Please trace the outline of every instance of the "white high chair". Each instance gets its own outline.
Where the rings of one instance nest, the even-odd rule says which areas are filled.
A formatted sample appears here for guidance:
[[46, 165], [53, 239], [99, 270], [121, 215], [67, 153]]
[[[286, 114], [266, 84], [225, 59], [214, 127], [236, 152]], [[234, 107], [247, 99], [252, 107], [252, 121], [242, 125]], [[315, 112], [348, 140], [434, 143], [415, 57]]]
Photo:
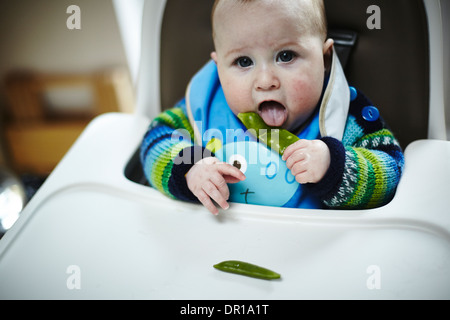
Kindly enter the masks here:
[[[429, 124], [425, 139], [418, 139], [408, 145], [405, 151], [406, 166], [394, 199], [384, 207], [368, 210], [303, 210], [232, 204], [229, 210], [214, 217], [202, 206], [169, 199], [141, 182], [136, 153], [150, 120], [161, 110], [161, 99], [165, 108], [174, 101], [161, 96], [160, 65], [161, 25], [174, 20], [167, 9], [189, 3], [208, 4], [212, 1], [136, 0], [114, 0], [137, 90], [137, 108], [134, 114], [105, 114], [95, 119], [88, 127], [23, 211], [19, 219], [0, 241], [0, 299], [302, 299], [450, 299], [450, 144], [445, 137], [444, 109], [445, 91], [450, 85], [444, 82], [444, 49], [448, 53], [449, 45], [443, 42], [445, 32], [442, 19], [450, 19], [449, 12], [442, 12], [439, 0], [403, 1], [399, 6], [423, 6], [424, 21], [428, 21], [428, 32], [420, 35], [429, 41], [429, 67], [424, 81], [429, 83]], [[280, 281], [266, 281], [221, 272], [213, 268], [214, 263], [231, 259], [242, 260], [275, 270], [283, 276]], [[379, 31], [367, 31], [360, 39], [361, 48]], [[382, 8], [402, 1], [379, 1], [382, 15], [390, 15]], [[348, 67], [349, 77], [357, 77], [358, 70], [351, 63]], [[366, 7], [376, 1], [355, 1], [355, 6]], [[382, 92], [388, 79], [381, 79], [377, 84]], [[178, 11], [185, 15], [196, 11], [182, 9]], [[364, 9], [361, 19], [368, 19]]]

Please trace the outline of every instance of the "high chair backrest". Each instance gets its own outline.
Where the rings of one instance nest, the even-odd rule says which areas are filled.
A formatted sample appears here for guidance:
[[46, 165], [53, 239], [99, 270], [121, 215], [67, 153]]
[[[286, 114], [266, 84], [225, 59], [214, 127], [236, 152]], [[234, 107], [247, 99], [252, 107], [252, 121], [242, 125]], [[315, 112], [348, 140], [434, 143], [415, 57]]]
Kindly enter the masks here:
[[[440, 14], [439, 0], [325, 0], [329, 30], [348, 30], [356, 33], [357, 39], [351, 50], [345, 70], [349, 83], [363, 91], [379, 109], [403, 147], [416, 139], [437, 138], [445, 138], [444, 106], [443, 89], [435, 88], [442, 76], [438, 71], [443, 60], [442, 53], [436, 60], [436, 46], [442, 45], [442, 26], [434, 17]], [[160, 111], [171, 107], [184, 96], [186, 87], [191, 77], [210, 57], [210, 53], [213, 49], [210, 16], [213, 0], [153, 0], [144, 2], [142, 45], [137, 86], [138, 96], [138, 110], [151, 118]], [[149, 31], [156, 32], [157, 36], [149, 34]]]

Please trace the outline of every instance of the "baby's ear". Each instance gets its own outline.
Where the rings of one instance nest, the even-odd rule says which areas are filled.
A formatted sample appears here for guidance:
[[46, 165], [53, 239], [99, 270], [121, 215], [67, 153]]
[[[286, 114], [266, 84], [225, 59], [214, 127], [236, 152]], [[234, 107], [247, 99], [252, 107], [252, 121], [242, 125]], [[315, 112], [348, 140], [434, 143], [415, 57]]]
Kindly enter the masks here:
[[333, 39], [327, 39], [324, 43], [323, 47], [323, 51], [324, 59], [325, 70], [329, 70], [331, 66], [331, 61], [333, 49], [334, 41]]
[[210, 55], [212, 60], [217, 64], [217, 54], [214, 50]]

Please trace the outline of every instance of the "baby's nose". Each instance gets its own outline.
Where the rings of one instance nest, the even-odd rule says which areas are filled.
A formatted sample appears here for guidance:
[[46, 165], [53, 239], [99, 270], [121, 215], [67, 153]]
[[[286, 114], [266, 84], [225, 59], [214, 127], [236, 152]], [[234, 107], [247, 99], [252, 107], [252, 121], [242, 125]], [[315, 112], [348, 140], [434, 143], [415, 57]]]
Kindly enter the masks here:
[[256, 90], [264, 91], [278, 89], [280, 86], [280, 81], [275, 71], [268, 67], [263, 67], [256, 75], [256, 82], [255, 80], [256, 85], [255, 86]]

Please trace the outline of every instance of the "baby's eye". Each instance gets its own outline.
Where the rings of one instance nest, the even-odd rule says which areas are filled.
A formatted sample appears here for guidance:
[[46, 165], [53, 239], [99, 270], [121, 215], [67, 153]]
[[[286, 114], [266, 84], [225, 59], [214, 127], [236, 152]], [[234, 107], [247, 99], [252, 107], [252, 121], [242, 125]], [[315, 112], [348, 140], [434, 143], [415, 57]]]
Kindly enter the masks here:
[[242, 68], [247, 68], [253, 65], [253, 64], [252, 60], [248, 57], [240, 57], [236, 59], [235, 64]]
[[286, 63], [291, 61], [295, 58], [296, 54], [294, 52], [287, 50], [279, 53], [277, 57], [277, 61]]

